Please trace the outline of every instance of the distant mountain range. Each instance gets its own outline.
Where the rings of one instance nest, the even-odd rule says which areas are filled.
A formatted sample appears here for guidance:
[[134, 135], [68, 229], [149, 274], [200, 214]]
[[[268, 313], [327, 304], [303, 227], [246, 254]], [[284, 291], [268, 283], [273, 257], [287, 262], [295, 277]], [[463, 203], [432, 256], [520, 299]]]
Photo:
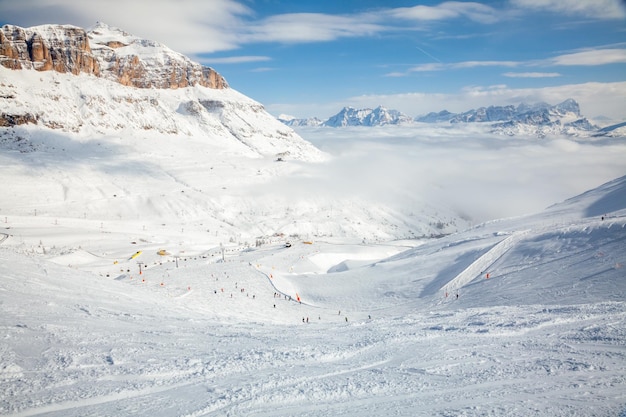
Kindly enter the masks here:
[[624, 123], [616, 125], [600, 128], [581, 115], [579, 104], [571, 98], [555, 105], [543, 103], [483, 107], [460, 113], [454, 113], [444, 110], [437, 113], [433, 112], [413, 118], [396, 110], [389, 110], [382, 106], [371, 109], [356, 109], [352, 107], [344, 107], [340, 112], [324, 121], [317, 118], [299, 119], [286, 116], [279, 116], [279, 120], [289, 126], [313, 126], [336, 127], [357, 126], [408, 125], [416, 123], [449, 124], [478, 123], [484, 123], [489, 126], [492, 133], [507, 135], [530, 135], [540, 137], [549, 135], [588, 136], [619, 136], [624, 135]]

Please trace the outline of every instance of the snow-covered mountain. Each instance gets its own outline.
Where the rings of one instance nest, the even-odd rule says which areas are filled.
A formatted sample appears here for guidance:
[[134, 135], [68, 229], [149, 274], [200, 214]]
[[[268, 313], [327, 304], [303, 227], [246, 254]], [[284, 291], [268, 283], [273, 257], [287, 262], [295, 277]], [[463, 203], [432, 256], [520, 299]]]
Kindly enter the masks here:
[[345, 127], [350, 126], [356, 126], [409, 125], [413, 122], [424, 123], [447, 123], [451, 124], [474, 123], [482, 123], [489, 126], [489, 132], [506, 135], [521, 135], [542, 137], [549, 135], [588, 136], [606, 133], [612, 129], [604, 131], [600, 129], [581, 114], [578, 103], [572, 99], [567, 99], [561, 103], [554, 105], [543, 103], [530, 104], [522, 103], [518, 105], [480, 107], [461, 113], [454, 113], [444, 110], [412, 118], [396, 110], [389, 110], [381, 106], [374, 109], [356, 109], [352, 107], [345, 107], [337, 114], [324, 121], [317, 118], [299, 119], [283, 116], [278, 119], [287, 125], [296, 127], [309, 126]]
[[368, 127], [411, 123], [412, 119], [408, 116], [396, 110], [391, 110], [381, 106], [374, 108], [357, 109], [353, 107], [349, 106], [343, 108], [340, 112], [324, 121], [322, 121], [316, 117], [304, 119], [299, 119], [286, 116], [279, 116], [279, 120], [289, 126], [314, 126], [338, 127], [357, 126], [366, 126]]
[[326, 120], [322, 125], [330, 127], [363, 126], [379, 126], [391, 124], [399, 124], [411, 122], [411, 118], [400, 112], [395, 110], [389, 110], [382, 106], [379, 106], [374, 109], [356, 109], [352, 107], [344, 107], [340, 112]]
[[313, 127], [321, 126], [324, 122], [316, 117], [309, 118], [305, 119], [300, 119], [293, 116], [282, 114], [277, 117], [277, 119], [286, 125], [292, 127], [302, 127], [306, 126]]
[[447, 122], [454, 123], [491, 122], [502, 122], [517, 121], [522, 123], [539, 125], [549, 123], [556, 118], [559, 119], [565, 118], [577, 120], [583, 118], [580, 112], [580, 108], [577, 102], [572, 99], [568, 99], [556, 105], [552, 105], [545, 103], [538, 103], [532, 104], [522, 103], [517, 106], [510, 105], [504, 106], [496, 106], [482, 107], [461, 113], [452, 113], [446, 110], [441, 111], [437, 113], [432, 112], [415, 118], [416, 122], [431, 123]]
[[431, 113], [416, 118], [416, 122], [431, 123], [439, 123], [443, 122], [456, 123], [491, 123], [491, 132], [500, 134], [513, 135], [521, 134], [542, 137], [550, 134], [576, 136], [588, 136], [597, 131], [598, 127], [594, 125], [581, 115], [578, 103], [572, 99], [568, 99], [556, 105], [541, 103], [530, 105], [523, 103], [517, 106], [510, 105], [506, 106], [496, 106], [482, 107], [461, 113], [452, 113], [445, 110], [435, 113]]
[[[228, 87], [224, 78], [212, 69], [204, 67], [158, 43], [138, 38], [115, 28], [100, 23], [88, 32], [73, 26], [46, 25], [25, 29], [6, 24], [1, 30], [0, 69], [3, 82], [0, 86], [0, 126], [36, 125], [58, 132], [72, 132], [84, 137], [96, 134], [105, 135], [140, 134], [164, 134], [179, 137], [204, 137], [207, 142], [221, 143], [225, 150], [253, 157], [280, 155], [294, 159], [316, 161], [324, 159], [322, 153], [264, 110], [261, 104]], [[29, 147], [27, 130], [12, 130], [3, 131], [2, 142], [7, 146], [16, 146], [23, 150]]]
[[40, 71], [54, 70], [56, 72], [78, 74], [84, 73], [106, 78], [126, 85], [141, 88], [177, 88], [198, 85], [219, 89], [229, 87], [223, 77], [214, 70], [191, 61], [188, 57], [174, 51], [156, 42], [139, 38], [114, 27], [98, 22], [90, 31], [72, 25], [44, 25], [27, 28], [23, 28], [13, 25], [4, 25], [0, 31], [0, 65], [12, 69], [34, 69]]

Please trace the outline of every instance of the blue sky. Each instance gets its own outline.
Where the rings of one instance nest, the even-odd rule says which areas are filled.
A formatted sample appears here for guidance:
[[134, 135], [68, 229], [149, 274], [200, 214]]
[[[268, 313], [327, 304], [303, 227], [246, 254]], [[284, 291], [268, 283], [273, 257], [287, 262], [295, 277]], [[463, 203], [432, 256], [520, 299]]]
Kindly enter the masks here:
[[47, 23], [67, 23], [88, 28], [99, 20], [139, 36], [158, 41], [220, 72], [233, 88], [263, 103], [271, 113], [326, 118], [345, 106], [370, 107], [381, 105], [403, 111], [412, 116], [438, 110], [462, 111], [485, 105], [545, 101], [553, 104], [570, 97], [579, 101], [584, 114], [591, 117], [605, 115], [615, 119], [626, 119], [626, 6], [623, 0], [503, 0], [483, 2], [450, 1], [366, 0], [217, 0], [145, 1], [119, 0], [76, 2], [72, 0], [0, 0], [0, 22], [26, 27]]

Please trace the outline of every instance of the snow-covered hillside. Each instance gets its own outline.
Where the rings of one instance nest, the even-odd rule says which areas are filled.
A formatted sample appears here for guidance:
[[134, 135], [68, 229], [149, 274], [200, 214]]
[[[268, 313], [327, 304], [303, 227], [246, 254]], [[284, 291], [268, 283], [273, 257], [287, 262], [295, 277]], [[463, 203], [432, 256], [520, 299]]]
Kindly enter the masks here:
[[56, 224], [40, 216], [6, 217], [0, 236], [0, 325], [3, 335], [0, 345], [0, 413], [13, 416], [69, 416], [102, 415], [189, 416], [254, 415], [439, 416], [458, 415], [617, 416], [626, 412], [626, 200], [626, 176], [533, 216], [490, 222], [442, 239], [369, 245], [336, 240], [306, 241], [278, 236], [259, 247], [246, 249], [230, 246], [209, 248], [198, 243], [196, 234], [177, 233], [165, 224], [146, 224], [145, 230], [108, 222], [99, 227], [87, 219]]
[[[261, 105], [232, 89], [211, 89], [199, 86], [176, 89], [140, 89], [124, 86], [115, 82], [87, 75], [75, 75], [52, 72], [37, 72], [30, 70], [10, 70], [0, 67], [0, 100], [3, 114], [14, 115], [31, 115], [32, 123], [47, 128], [50, 136], [74, 136], [81, 140], [110, 136], [118, 137], [138, 135], [147, 136], [169, 136], [174, 140], [184, 138], [203, 138], [208, 146], [223, 148], [224, 152], [250, 157], [271, 156], [287, 152], [292, 159], [319, 161], [324, 157], [318, 150], [267, 113]], [[3, 130], [2, 141], [5, 147], [12, 147], [25, 151], [37, 144], [29, 143], [30, 133], [38, 129]]]

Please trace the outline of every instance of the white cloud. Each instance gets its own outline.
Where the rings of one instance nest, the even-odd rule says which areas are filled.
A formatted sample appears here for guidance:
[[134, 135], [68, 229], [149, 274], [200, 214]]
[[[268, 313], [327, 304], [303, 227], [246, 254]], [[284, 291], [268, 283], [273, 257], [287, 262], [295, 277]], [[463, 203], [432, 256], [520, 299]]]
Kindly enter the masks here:
[[489, 67], [496, 66], [513, 67], [520, 66], [519, 62], [513, 61], [467, 61], [451, 64], [451, 67], [456, 69], [461, 68]]
[[568, 15], [580, 15], [586, 17], [602, 19], [622, 19], [626, 17], [626, 10], [624, 6], [624, 2], [619, 0], [510, 0], [513, 5], [521, 8], [537, 10], [545, 10]]
[[130, 32], [135, 35], [160, 42], [179, 52], [190, 54], [234, 49], [240, 44], [235, 29], [241, 26], [243, 17], [251, 14], [251, 10], [234, 0], [213, 0], [209, 1], [191, 0], [183, 2], [173, 2], [169, 0], [96, 0], [80, 2], [73, 0], [22, 0], [18, 2], [0, 2], [0, 15], [16, 16], [20, 22], [10, 22], [23, 26], [28, 26], [51, 23], [72, 24], [87, 28], [94, 26], [97, 20]]
[[597, 49], [561, 55], [548, 60], [547, 62], [553, 65], [570, 66], [580, 65], [581, 66], [593, 66], [620, 63], [626, 63], [626, 49]]
[[435, 6], [418, 6], [407, 8], [383, 9], [373, 12], [338, 15], [318, 13], [296, 13], [275, 15], [256, 21], [252, 10], [239, 0], [187, 0], [181, 3], [168, 0], [94, 0], [87, 2], [77, 2], [73, 0], [23, 0], [17, 1], [0, 1], [0, 15], [9, 16], [18, 20], [10, 22], [24, 27], [48, 23], [72, 24], [87, 28], [93, 26], [97, 20], [122, 29], [140, 37], [160, 42], [179, 52], [191, 55], [236, 49], [245, 43], [271, 42], [288, 43], [323, 42], [352, 37], [366, 37], [390, 30], [407, 29], [401, 22], [409, 20], [434, 21], [463, 18], [484, 23], [491, 23], [498, 20], [497, 11], [491, 7], [480, 3], [448, 1]]
[[445, 70], [451, 68], [449, 64], [439, 63], [428, 63], [424, 64], [421, 64], [410, 68], [408, 72], [423, 72], [440, 71]]
[[357, 37], [369, 35], [383, 31], [383, 27], [373, 22], [374, 18], [372, 15], [338, 16], [315, 13], [298, 13], [296, 14], [284, 14], [272, 16], [257, 23], [248, 25], [244, 33], [240, 35], [240, 39], [243, 43], [264, 42], [280, 42], [287, 43], [310, 42], [331, 41], [339, 38], [350, 37]]
[[[432, 6], [419, 5], [411, 7], [385, 8], [372, 12], [337, 15], [318, 13], [298, 13], [274, 15], [260, 20], [254, 20], [254, 11], [238, 0], [187, 0], [183, 3], [166, 0], [94, 0], [87, 2], [77, 2], [73, 0], [23, 0], [18, 1], [0, 1], [0, 15], [9, 16], [18, 20], [10, 23], [27, 26], [53, 22], [72, 24], [87, 28], [93, 26], [97, 20], [121, 28], [141, 37], [158, 41], [177, 51], [191, 55], [236, 49], [245, 43], [274, 42], [284, 43], [325, 42], [343, 38], [366, 37], [393, 30], [416, 30], [415, 26], [405, 27], [406, 21], [431, 22], [455, 19], [466, 19], [482, 23], [492, 23], [506, 18], [508, 11], [504, 9], [499, 10], [481, 3], [448, 1]], [[626, 16], [619, 0], [511, 0], [513, 5], [527, 9], [571, 10], [596, 16]], [[416, 66], [413, 71], [427, 71], [474, 66], [499, 65], [514, 66], [510, 63], [494, 61], [450, 63], [445, 66]], [[560, 61], [560, 65], [568, 65], [565, 55]], [[621, 54], [619, 61], [624, 62]]]
[[269, 61], [272, 59], [266, 56], [233, 56], [229, 57], [214, 58], [212, 57], [203, 59], [203, 62], [210, 64], [233, 64], [255, 62], [262, 62]]
[[[626, 145], [620, 141], [604, 143], [600, 146], [594, 141], [575, 141], [563, 139], [531, 140], [524, 138], [495, 136], [468, 124], [448, 129], [429, 126], [389, 126], [378, 129], [362, 128], [319, 129], [303, 128], [297, 130], [301, 135], [335, 157], [328, 163], [314, 168], [320, 172], [308, 172], [306, 189], [320, 189], [338, 196], [355, 195], [385, 202], [402, 210], [410, 209], [416, 200], [453, 208], [477, 221], [532, 213], [624, 174], [624, 159], [626, 155]], [[520, 193], [519, 190], [533, 190], [529, 193]]]
[[[500, 61], [496, 60], [476, 61], [467, 61], [451, 63], [445, 63], [439, 62], [416, 65], [405, 72], [391, 72], [386, 76], [405, 76], [415, 72], [431, 72], [449, 70], [484, 67], [512, 67], [563, 66], [596, 66], [620, 63], [626, 63], [626, 49], [610, 48], [612, 49], [596, 49], [564, 54], [551, 58], [542, 60], [522, 61]], [[503, 74], [508, 77], [527, 78], [557, 77], [562, 74], [551, 72], [523, 72], [521, 73], [510, 72]]]
[[562, 74], [555, 72], [508, 72], [501, 75], [511, 78], [546, 78], [561, 77]]
[[[428, 63], [415, 66], [409, 69], [404, 75], [414, 72], [431, 72], [448, 70], [484, 67], [516, 67], [522, 65], [522, 62], [513, 61], [462, 61], [464, 62], [448, 63]], [[398, 76], [402, 73], [390, 73]], [[390, 74], [386, 75], [390, 77]]]
[[270, 67], [260, 67], [258, 68], [252, 69], [251, 72], [258, 73], [274, 71], [277, 69]]
[[388, 11], [388, 15], [401, 19], [424, 21], [434, 21], [451, 19], [463, 17], [482, 23], [493, 23], [499, 20], [497, 11], [491, 7], [484, 4], [473, 2], [462, 2], [450, 1], [434, 6], [417, 5], [417, 6], [392, 9]]

